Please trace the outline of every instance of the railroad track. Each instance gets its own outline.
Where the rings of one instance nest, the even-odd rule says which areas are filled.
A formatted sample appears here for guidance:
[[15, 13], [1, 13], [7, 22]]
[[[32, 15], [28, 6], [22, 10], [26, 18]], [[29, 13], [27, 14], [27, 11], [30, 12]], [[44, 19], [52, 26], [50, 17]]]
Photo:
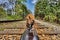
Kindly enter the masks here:
[[[60, 30], [58, 30], [57, 26], [55, 29], [54, 27], [48, 27], [48, 26], [41, 25], [40, 23], [36, 23], [35, 27], [36, 26], [36, 31], [37, 31], [40, 40], [60, 40]], [[26, 27], [23, 28], [23, 27], [22, 28], [19, 28], [21, 25], [19, 27], [17, 27], [17, 29], [14, 29], [15, 28], [11, 29], [9, 28], [4, 30], [4, 32], [0, 31], [0, 36], [2, 40], [3, 40], [4, 37], [6, 39], [5, 37], [7, 37], [8, 39], [10, 39], [10, 40], [14, 40], [12, 39], [13, 36], [16, 38], [15, 40], [19, 40], [20, 37], [24, 32], [26, 30]], [[25, 24], [25, 22], [22, 23]], [[19, 38], [17, 38], [18, 36]], [[7, 31], [7, 30], [9, 30]], [[13, 32], [13, 31], [15, 31]], [[24, 26], [24, 25], [23, 25]], [[37, 27], [38, 26], [38, 27]], [[12, 28], [12, 27], [11, 27]], [[19, 28], [19, 29], [18, 28]], [[59, 28], [60, 29], [60, 28]], [[1, 36], [2, 35], [2, 36]]]
[[[60, 28], [58, 27], [50, 27], [43, 25], [42, 25], [39, 23], [37, 23], [36, 28], [36, 30], [38, 34], [40, 40], [60, 40]], [[38, 27], [37, 28], [37, 26], [38, 26]]]
[[1, 21], [0, 22], [0, 23], [11, 22], [23, 21], [21, 20], [3, 20]]

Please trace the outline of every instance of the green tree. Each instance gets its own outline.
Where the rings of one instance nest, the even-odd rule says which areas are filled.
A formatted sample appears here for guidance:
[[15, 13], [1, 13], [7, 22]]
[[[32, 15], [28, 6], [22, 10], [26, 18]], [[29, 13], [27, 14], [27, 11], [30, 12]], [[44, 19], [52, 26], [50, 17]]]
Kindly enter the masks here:
[[[16, 0], [15, 7], [15, 9], [13, 10], [15, 13], [15, 15], [10, 15], [6, 14], [6, 12], [7, 11], [3, 10], [2, 6], [0, 9], [0, 16], [1, 14], [0, 18], [4, 18], [8, 20], [10, 20], [14, 19], [12, 20], [16, 19], [14, 20], [19, 19], [24, 19], [24, 18], [29, 12], [29, 11], [26, 6], [26, 5], [22, 3], [26, 2], [26, 0]], [[11, 1], [12, 0], [10, 0], [10, 1]]]
[[35, 16], [37, 17], [38, 16], [42, 19], [52, 22], [53, 20], [55, 22], [57, 19], [60, 23], [60, 0], [38, 0], [35, 6]]

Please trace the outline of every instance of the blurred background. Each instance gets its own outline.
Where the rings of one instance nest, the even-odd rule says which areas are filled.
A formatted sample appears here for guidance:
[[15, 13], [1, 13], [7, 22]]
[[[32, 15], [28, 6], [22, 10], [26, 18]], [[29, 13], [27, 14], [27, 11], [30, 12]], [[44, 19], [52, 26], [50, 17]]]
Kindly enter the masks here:
[[55, 23], [59, 23], [60, 25], [60, 0], [0, 0], [0, 20], [23, 20], [25, 18], [27, 14], [32, 13], [34, 16], [35, 14], [36, 19], [42, 20]]

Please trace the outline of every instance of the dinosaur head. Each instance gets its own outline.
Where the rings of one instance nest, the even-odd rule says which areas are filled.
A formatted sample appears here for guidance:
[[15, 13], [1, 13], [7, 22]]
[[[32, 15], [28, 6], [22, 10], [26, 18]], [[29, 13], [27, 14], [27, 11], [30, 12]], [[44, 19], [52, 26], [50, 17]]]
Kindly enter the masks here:
[[26, 17], [26, 19], [27, 27], [31, 26], [31, 28], [34, 23], [34, 19], [35, 19], [34, 15], [30, 14], [29, 13]]

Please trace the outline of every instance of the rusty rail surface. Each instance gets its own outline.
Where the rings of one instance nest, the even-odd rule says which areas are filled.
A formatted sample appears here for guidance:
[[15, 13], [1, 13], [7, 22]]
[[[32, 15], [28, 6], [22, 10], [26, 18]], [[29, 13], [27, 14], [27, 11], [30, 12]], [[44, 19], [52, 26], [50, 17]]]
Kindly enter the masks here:
[[23, 21], [21, 20], [3, 20], [1, 21], [0, 22], [0, 23], [11, 22]]

